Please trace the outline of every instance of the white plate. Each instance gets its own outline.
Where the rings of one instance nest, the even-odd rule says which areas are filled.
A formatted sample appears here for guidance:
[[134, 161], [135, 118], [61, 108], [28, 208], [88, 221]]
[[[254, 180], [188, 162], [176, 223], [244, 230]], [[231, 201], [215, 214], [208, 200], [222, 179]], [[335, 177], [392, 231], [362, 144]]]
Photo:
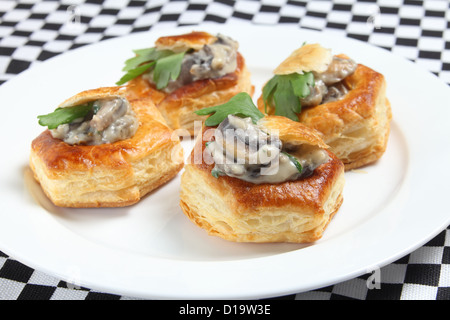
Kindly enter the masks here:
[[[101, 291], [142, 298], [197, 299], [247, 299], [271, 297], [300, 292], [333, 284], [364, 274], [404, 256], [436, 235], [450, 224], [447, 202], [450, 171], [445, 168], [450, 162], [450, 130], [448, 124], [450, 117], [450, 88], [434, 76], [411, 63], [382, 50], [357, 41], [332, 35], [293, 28], [242, 26], [205, 25], [192, 28], [164, 29], [106, 41], [74, 50], [37, 65], [4, 84], [0, 89], [3, 122], [1, 126], [2, 145], [0, 197], [2, 206], [0, 214], [0, 250], [29, 266], [70, 282]], [[271, 76], [271, 70], [292, 51], [304, 42], [318, 42], [338, 53], [342, 52], [384, 74], [388, 84], [387, 93], [393, 108], [392, 130], [386, 153], [379, 162], [360, 171], [347, 173], [343, 205], [329, 226], [322, 239], [311, 245], [234, 243], [210, 236], [192, 224], [182, 213], [178, 204], [179, 176], [134, 206], [116, 209], [66, 209], [49, 206], [45, 209], [35, 202], [27, 187], [29, 146], [33, 138], [44, 129], [37, 124], [36, 115], [52, 111], [59, 102], [82, 90], [111, 85], [122, 75], [121, 68], [133, 49], [152, 46], [158, 36], [204, 29], [213, 33], [220, 32], [231, 36], [240, 42], [240, 48], [252, 73], [258, 98], [262, 83]], [[190, 152], [191, 142], [184, 142], [186, 152]]]

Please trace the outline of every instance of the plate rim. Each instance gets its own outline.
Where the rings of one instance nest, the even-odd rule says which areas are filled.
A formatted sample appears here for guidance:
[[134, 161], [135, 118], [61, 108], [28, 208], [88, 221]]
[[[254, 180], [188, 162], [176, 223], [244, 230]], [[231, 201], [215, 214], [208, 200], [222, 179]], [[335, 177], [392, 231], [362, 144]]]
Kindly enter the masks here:
[[[171, 294], [167, 293], [161, 296], [146, 292], [142, 287], [138, 290], [137, 295], [133, 293], [133, 289], [126, 288], [126, 286], [119, 289], [114, 284], [114, 288], [106, 286], [84, 279], [82, 285], [92, 289], [124, 295], [148, 298], [176, 299], [187, 298], [183, 295]], [[429, 241], [450, 224], [450, 216], [434, 228], [432, 232], [428, 233], [426, 237], [421, 237], [420, 241], [416, 241], [413, 245], [406, 246], [405, 249], [381, 260], [378, 259], [381, 265], [386, 265], [404, 256]], [[348, 269], [345, 274], [339, 279], [324, 281], [318, 286], [310, 285], [301, 289], [296, 289], [290, 286], [283, 290], [278, 286], [276, 295], [282, 295], [302, 292], [344, 281], [361, 275], [367, 272], [364, 268], [360, 268], [351, 272]], [[0, 242], [2, 251], [15, 259], [15, 258], [33, 268], [55, 276], [61, 279], [70, 280], [66, 272], [56, 272], [55, 268], [48, 268], [35, 261], [30, 261], [25, 255], [17, 254], [4, 243]], [[124, 38], [132, 36], [140, 37], [144, 34], [154, 33], [158, 34], [176, 30], [183, 30], [199, 28], [225, 28], [226, 25], [219, 25], [206, 23], [192, 26], [179, 27], [175, 29], [167, 28], [160, 28], [157, 32], [153, 30], [141, 32], [102, 41], [100, 43], [118, 41]], [[213, 298], [241, 298], [248, 299], [274, 296], [272, 291], [259, 294], [253, 291], [247, 293], [241, 292], [240, 295], [223, 295], [219, 293], [212, 294]], [[268, 28], [287, 29], [298, 32], [313, 33], [318, 33], [317, 31], [301, 29], [301, 28], [289, 26], [264, 26], [246, 25], [246, 28]], [[27, 77], [29, 68], [3, 84], [0, 88], [0, 92], [3, 91], [5, 84], [19, 82], [22, 77]], [[44, 68], [56, 59], [63, 59], [63, 53], [38, 64]], [[191, 297], [198, 298], [207, 298], [206, 292], [196, 292], [191, 288]], [[75, 55], [79, 50], [89, 50], [98, 43], [77, 48], [68, 52]], [[189, 262], [183, 261], [191, 266], [199, 267], [198, 263], [205, 263], [205, 261], [193, 262]], [[260, 258], [251, 258], [247, 260], [262, 259], [264, 263], [274, 257], [264, 257]], [[227, 261], [226, 264], [235, 268], [235, 264], [240, 264], [236, 261]], [[212, 262], [207, 262], [208, 265], [225, 263], [223, 261]], [[288, 252], [275, 255], [290, 255], [295, 254], [292, 252]], [[438, 77], [431, 73], [427, 73], [431, 76], [435, 77], [437, 81], [441, 81]], [[311, 249], [303, 247], [302, 251], [307, 253]], [[360, 43], [357, 39], [344, 38], [348, 40]], [[377, 50], [385, 50], [380, 48], [365, 44]], [[415, 65], [409, 61], [410, 65]], [[12, 86], [10, 84], [5, 87]]]

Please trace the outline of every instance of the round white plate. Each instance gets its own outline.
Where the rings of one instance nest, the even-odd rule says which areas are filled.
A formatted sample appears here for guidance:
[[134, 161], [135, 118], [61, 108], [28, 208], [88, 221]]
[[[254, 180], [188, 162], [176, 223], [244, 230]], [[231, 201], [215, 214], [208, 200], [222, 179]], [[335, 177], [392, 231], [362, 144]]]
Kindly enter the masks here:
[[[445, 169], [450, 162], [449, 87], [434, 76], [410, 62], [364, 43], [330, 34], [285, 27], [208, 25], [175, 29], [161, 29], [105, 41], [71, 51], [34, 66], [0, 87], [0, 99], [3, 119], [1, 127], [2, 145], [0, 195], [2, 208], [0, 212], [0, 250], [29, 266], [75, 284], [105, 292], [150, 299], [250, 299], [272, 297], [301, 292], [337, 283], [370, 272], [403, 256], [422, 245], [450, 224], [447, 202], [450, 170]], [[180, 175], [134, 206], [114, 209], [64, 209], [34, 200], [41, 191], [31, 180], [28, 165], [30, 142], [44, 129], [38, 125], [36, 115], [52, 112], [60, 102], [82, 90], [113, 85], [122, 75], [123, 62], [132, 55], [132, 49], [151, 47], [159, 36], [177, 34], [192, 30], [202, 30], [227, 34], [239, 41], [241, 52], [245, 57], [256, 87], [255, 99], [259, 96], [262, 84], [271, 77], [271, 70], [303, 42], [316, 42], [333, 49], [333, 53], [344, 53], [384, 74], [388, 85], [387, 93], [393, 108], [392, 128], [387, 151], [380, 161], [361, 170], [346, 173], [346, 182], [343, 205], [330, 224], [322, 239], [311, 245], [233, 243], [208, 235], [185, 218], [178, 204]], [[188, 154], [193, 143], [185, 140], [184, 145]]]

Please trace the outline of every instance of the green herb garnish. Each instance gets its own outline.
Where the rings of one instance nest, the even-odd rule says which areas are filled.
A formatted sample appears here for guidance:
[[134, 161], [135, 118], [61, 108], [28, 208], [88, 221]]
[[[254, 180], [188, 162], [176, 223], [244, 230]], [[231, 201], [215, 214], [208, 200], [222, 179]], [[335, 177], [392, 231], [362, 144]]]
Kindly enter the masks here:
[[263, 98], [265, 107], [267, 113], [267, 104], [274, 103], [275, 111], [275, 115], [284, 116], [295, 121], [299, 121], [297, 114], [301, 112], [301, 107], [300, 98], [306, 98], [310, 93], [310, 86], [314, 86], [314, 75], [310, 72], [302, 74], [295, 73], [286, 75], [276, 75], [267, 82], [263, 89]]
[[70, 107], [64, 108], [57, 108], [54, 112], [44, 115], [39, 115], [37, 118], [40, 120], [38, 121], [41, 126], [46, 126], [50, 129], [55, 129], [60, 125], [70, 123], [79, 118], [83, 118], [91, 112], [93, 111], [93, 104], [89, 102], [89, 104]]
[[182, 62], [184, 57], [185, 52], [175, 53], [169, 50], [158, 50], [153, 47], [151, 48], [141, 49], [133, 51], [136, 56], [125, 61], [125, 65], [122, 70], [126, 72], [116, 84], [117, 85], [122, 85], [139, 76], [154, 66], [153, 80], [158, 90], [164, 88], [168, 85], [169, 80], [176, 80], [180, 74]]
[[157, 89], [161, 89], [167, 86], [169, 80], [176, 80], [180, 74], [183, 58], [185, 53], [182, 52], [171, 55], [165, 57], [157, 60], [155, 66], [154, 70], [153, 79], [156, 84]]
[[300, 174], [301, 172], [302, 174], [303, 169], [302, 165], [300, 163], [297, 158], [285, 152], [281, 152], [284, 154], [288, 157], [291, 162], [293, 162], [293, 163], [296, 167]]
[[211, 172], [211, 173], [213, 177], [217, 178], [223, 174], [221, 171], [215, 168], [213, 168]]
[[215, 113], [205, 120], [205, 125], [210, 126], [216, 126], [222, 122], [229, 115], [235, 115], [243, 117], [250, 117], [254, 123], [264, 117], [264, 113], [260, 112], [253, 102], [251, 97], [245, 92], [241, 92], [232, 97], [227, 103], [215, 106], [202, 109], [194, 112], [198, 115], [206, 115]]

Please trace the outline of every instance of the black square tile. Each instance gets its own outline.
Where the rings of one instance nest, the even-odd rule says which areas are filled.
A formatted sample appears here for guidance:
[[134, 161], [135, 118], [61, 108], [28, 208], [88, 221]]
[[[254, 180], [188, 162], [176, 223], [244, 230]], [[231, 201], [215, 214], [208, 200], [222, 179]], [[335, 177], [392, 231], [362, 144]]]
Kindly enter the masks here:
[[85, 299], [86, 300], [119, 300], [121, 296], [117, 295], [104, 293], [93, 292], [89, 292]]
[[426, 246], [444, 246], [445, 242], [445, 234], [446, 234], [445, 230], [441, 232], [435, 237], [431, 240], [424, 245]]
[[[443, 251], [442, 264], [450, 264], [450, 247], [444, 247]], [[448, 70], [450, 70], [450, 65], [449, 68]]]
[[49, 300], [53, 294], [56, 289], [56, 287], [40, 285], [32, 284], [27, 284], [21, 292], [17, 299], [18, 300]]
[[436, 298], [436, 300], [446, 300], [446, 301], [450, 300], [450, 287], [439, 287], [438, 290]]
[[381, 284], [379, 289], [372, 289], [368, 290], [366, 298], [368, 300], [399, 300], [401, 296], [403, 284], [388, 284], [384, 283], [382, 284]]
[[405, 283], [434, 286], [438, 286], [439, 282], [440, 272], [441, 266], [436, 264], [409, 264], [407, 268], [405, 276]]
[[27, 283], [34, 271], [33, 269], [26, 266], [18, 261], [9, 259], [10, 260], [6, 260], [3, 266], [0, 270], [0, 278], [3, 278], [20, 282]]

